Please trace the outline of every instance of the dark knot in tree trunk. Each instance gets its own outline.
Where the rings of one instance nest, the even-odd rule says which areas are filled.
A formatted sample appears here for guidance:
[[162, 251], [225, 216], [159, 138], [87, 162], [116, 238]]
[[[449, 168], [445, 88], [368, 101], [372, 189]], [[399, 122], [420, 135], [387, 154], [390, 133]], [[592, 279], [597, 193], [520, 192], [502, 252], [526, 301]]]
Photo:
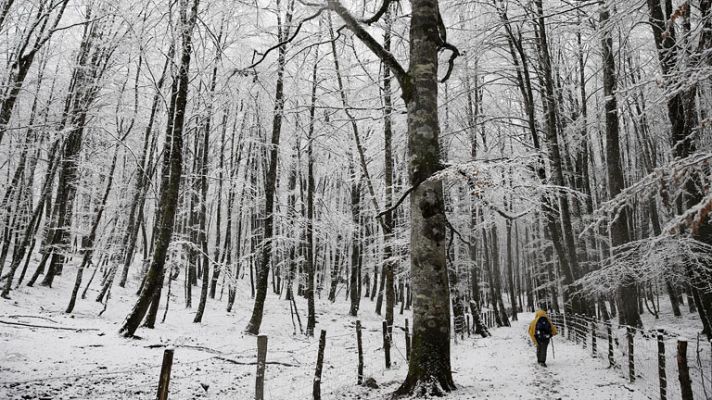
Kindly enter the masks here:
[[425, 221], [423, 228], [423, 235], [432, 241], [439, 242], [445, 240], [446, 236], [446, 232], [443, 228], [445, 225], [445, 220], [443, 212], [443, 205], [436, 193], [433, 189], [428, 188], [424, 191], [418, 204], [419, 209]]

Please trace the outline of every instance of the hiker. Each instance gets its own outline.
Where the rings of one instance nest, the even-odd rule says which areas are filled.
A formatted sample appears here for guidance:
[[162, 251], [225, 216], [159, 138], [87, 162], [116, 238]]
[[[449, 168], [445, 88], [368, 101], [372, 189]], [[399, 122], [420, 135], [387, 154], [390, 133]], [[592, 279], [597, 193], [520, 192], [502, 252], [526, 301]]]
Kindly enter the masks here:
[[551, 323], [546, 313], [542, 308], [536, 311], [534, 320], [529, 324], [529, 334], [537, 349], [537, 360], [539, 365], [546, 367], [546, 362], [547, 350], [550, 339], [558, 333], [556, 326]]

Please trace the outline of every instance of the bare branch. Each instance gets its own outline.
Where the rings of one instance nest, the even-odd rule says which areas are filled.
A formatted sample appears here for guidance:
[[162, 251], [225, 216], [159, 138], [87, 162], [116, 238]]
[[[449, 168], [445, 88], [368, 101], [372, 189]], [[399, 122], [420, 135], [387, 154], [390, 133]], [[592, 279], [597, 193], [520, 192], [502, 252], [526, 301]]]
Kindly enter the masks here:
[[390, 4], [393, 0], [384, 0], [381, 6], [377, 12], [371, 17], [366, 19], [361, 19], [360, 22], [365, 24], [370, 25], [378, 21], [387, 11]]
[[259, 59], [255, 61], [250, 65], [244, 68], [240, 69], [235, 69], [232, 74], [228, 77], [228, 81], [233, 76], [238, 73], [242, 75], [247, 75], [249, 70], [254, 68], [263, 62], [268, 55], [273, 51], [293, 41], [299, 33], [304, 23], [314, 19], [321, 15], [322, 12], [328, 9], [327, 7], [321, 7], [313, 14], [307, 17], [300, 21], [296, 28], [294, 32], [288, 39], [284, 40], [269, 48], [263, 53], [261, 55]]
[[387, 209], [379, 213], [376, 217], [379, 218], [390, 212], [391, 212], [395, 211], [410, 193], [417, 189], [421, 182], [418, 183], [412, 186], [405, 191], [394, 205]]
[[346, 26], [350, 30], [393, 72], [401, 87], [405, 99], [410, 98], [409, 79], [408, 75], [405, 70], [392, 54], [384, 49], [365, 29], [353, 15], [337, 0], [328, 0], [328, 8], [336, 12], [344, 21]]
[[479, 200], [485, 204], [486, 206], [490, 208], [496, 212], [501, 216], [506, 219], [512, 221], [518, 219], [527, 215], [532, 211], [531, 209], [523, 211], [517, 214], [511, 214], [507, 212], [500, 209], [483, 198], [480, 197]]
[[451, 50], [451, 54], [448, 60], [448, 69], [444, 77], [439, 81], [442, 83], [446, 82], [449, 78], [454, 68], [454, 61], [460, 54], [459, 50], [453, 45], [447, 42], [443, 42], [441, 47], [446, 49]]
[[457, 235], [462, 242], [470, 246], [474, 246], [474, 244], [468, 240], [464, 238], [462, 234], [455, 228], [447, 218], [445, 218], [446, 223], [451, 230], [451, 243], [452, 241], [452, 233], [457, 234]]
[[451, 51], [451, 54], [448, 60], [448, 67], [447, 71], [445, 75], [440, 81], [442, 83], [446, 82], [449, 78], [454, 68], [454, 61], [460, 54], [459, 50], [453, 45], [447, 41], [447, 30], [444, 24], [440, 11], [438, 9], [437, 16], [437, 20], [438, 30], [440, 38], [440, 42], [439, 49], [446, 49]]

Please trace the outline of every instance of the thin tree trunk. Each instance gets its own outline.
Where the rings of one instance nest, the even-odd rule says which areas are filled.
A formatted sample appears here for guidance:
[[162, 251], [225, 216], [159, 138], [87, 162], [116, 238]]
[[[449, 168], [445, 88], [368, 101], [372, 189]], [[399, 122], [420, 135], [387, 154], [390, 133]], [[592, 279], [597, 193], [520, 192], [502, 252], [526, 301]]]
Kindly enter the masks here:
[[75, 305], [77, 295], [81, 286], [82, 278], [84, 270], [91, 262], [94, 253], [94, 249], [98, 228], [103, 214], [106, 208], [107, 201], [112, 188], [119, 150], [119, 146], [117, 143], [114, 153], [110, 169], [107, 175], [107, 179], [106, 188], [99, 204], [95, 218], [89, 234], [86, 239], [86, 243], [82, 260], [77, 272], [74, 286], [71, 294], [69, 303], [64, 313], [71, 313]]
[[172, 43], [167, 54], [165, 64], [154, 95], [147, 125], [144, 132], [143, 147], [140, 159], [137, 164], [137, 171], [132, 200], [129, 208], [127, 229], [122, 242], [122, 248], [125, 253], [123, 259], [124, 263], [119, 283], [119, 287], [125, 287], [128, 277], [129, 269], [133, 260], [139, 227], [139, 217], [142, 213], [148, 188], [153, 170], [153, 162], [155, 146], [155, 137], [153, 133], [153, 129], [158, 108], [161, 103], [161, 91], [166, 80], [169, 64], [173, 59], [175, 52], [175, 47]]
[[[618, 195], [624, 188], [624, 183], [620, 149], [619, 128], [616, 93], [617, 87], [615, 65], [612, 48], [611, 26], [607, 26], [610, 14], [608, 7], [604, 2], [600, 11], [600, 29], [604, 32], [601, 40], [603, 67], [603, 85], [605, 99], [606, 143], [607, 168], [609, 187], [609, 196], [612, 198]], [[638, 291], [635, 279], [631, 276], [622, 276], [618, 294], [622, 308], [619, 313], [619, 319], [622, 324], [638, 327], [642, 325], [637, 305]], [[628, 207], [622, 209], [617, 217], [610, 226], [612, 251], [615, 258], [616, 247], [625, 246], [631, 239], [627, 226], [628, 214]]]
[[[264, 305], [268, 287], [269, 268], [273, 244], [272, 240], [274, 235], [274, 200], [277, 183], [277, 168], [279, 153], [280, 138], [283, 115], [284, 101], [284, 74], [286, 63], [286, 43], [279, 46], [277, 81], [273, 114], [272, 135], [269, 154], [269, 167], [266, 178], [265, 187], [265, 210], [263, 243], [259, 267], [256, 272], [256, 296], [253, 311], [245, 332], [255, 335], [259, 333], [263, 315]], [[294, 5], [294, 0], [289, 0], [284, 26], [280, 25], [279, 39], [290, 37], [289, 33]]]
[[119, 331], [124, 337], [132, 337], [146, 313], [150, 304], [154, 301], [157, 309], [158, 299], [152, 301], [155, 294], [159, 294], [164, 274], [164, 266], [173, 231], [175, 216], [178, 205], [178, 199], [182, 166], [183, 132], [189, 85], [189, 76], [192, 47], [192, 34], [197, 18], [199, 0], [193, 0], [189, 15], [187, 0], [182, 0], [180, 6], [180, 34], [182, 45], [178, 75], [174, 79], [172, 87], [168, 123], [166, 129], [166, 140], [163, 163], [163, 175], [159, 203], [157, 221], [154, 228], [157, 232], [153, 256], [150, 266], [146, 275], [146, 280], [138, 299]]
[[[218, 66], [221, 61], [223, 26], [221, 26], [216, 45], [216, 52], [210, 87], [209, 103], [206, 113], [206, 118], [203, 130], [203, 136], [200, 185], [201, 189], [200, 218], [200, 240], [202, 247], [202, 280], [201, 293], [198, 307], [193, 323], [201, 323], [208, 295], [208, 291], [210, 283], [210, 262], [208, 250], [207, 213], [208, 190], [209, 154], [210, 135], [214, 96], [217, 80]], [[218, 224], [218, 232], [220, 228]]]
[[351, 262], [350, 285], [350, 309], [349, 314], [352, 316], [357, 316], [360, 304], [360, 290], [359, 292], [360, 273], [359, 262], [361, 250], [360, 229], [360, 212], [361, 182], [357, 173], [356, 175], [352, 162], [350, 166], [352, 180], [351, 191], [351, 205], [353, 228], [351, 240]]

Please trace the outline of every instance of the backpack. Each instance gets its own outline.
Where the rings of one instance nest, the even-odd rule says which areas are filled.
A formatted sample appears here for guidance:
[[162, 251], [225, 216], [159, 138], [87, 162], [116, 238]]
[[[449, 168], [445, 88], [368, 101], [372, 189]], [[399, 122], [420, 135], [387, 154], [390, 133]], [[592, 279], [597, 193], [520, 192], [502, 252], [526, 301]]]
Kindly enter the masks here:
[[537, 321], [535, 328], [535, 337], [537, 341], [548, 341], [551, 337], [551, 324], [548, 319], [549, 318], [544, 317], [540, 317]]

